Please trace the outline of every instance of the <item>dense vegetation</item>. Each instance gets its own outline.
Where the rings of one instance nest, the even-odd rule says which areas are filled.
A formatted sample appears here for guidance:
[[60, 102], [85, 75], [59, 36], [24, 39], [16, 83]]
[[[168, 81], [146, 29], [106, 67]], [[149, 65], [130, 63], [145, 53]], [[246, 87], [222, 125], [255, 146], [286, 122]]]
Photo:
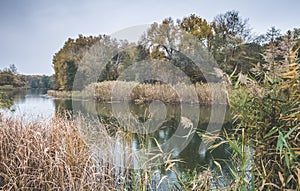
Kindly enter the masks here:
[[[253, 68], [256, 63], [266, 64], [263, 55], [268, 45], [273, 41], [276, 45], [276, 41], [282, 37], [279, 30], [273, 27], [264, 35], [256, 36], [252, 34], [248, 24], [248, 20], [240, 17], [238, 11], [231, 11], [216, 16], [210, 23], [205, 19], [193, 14], [176, 22], [171, 18], [164, 19], [161, 24], [157, 23], [153, 23], [144, 35], [141, 36], [138, 44], [130, 43], [126, 41], [118, 41], [106, 35], [84, 37], [81, 35], [75, 40], [70, 38], [66, 41], [64, 46], [53, 56], [53, 63], [55, 72], [54, 79], [54, 89], [65, 90], [81, 90], [90, 83], [89, 77], [93, 72], [93, 68], [86, 63], [86, 56], [90, 57], [89, 59], [97, 63], [96, 56], [105, 57], [108, 53], [112, 52], [111, 57], [105, 59], [105, 63], [98, 64], [98, 67], [102, 67], [97, 81], [116, 80], [125, 69], [137, 62], [141, 64], [145, 60], [150, 60], [154, 65], [160, 61], [167, 61], [182, 70], [187, 75], [188, 75], [193, 83], [200, 82], [206, 82], [208, 77], [203, 75], [203, 71], [207, 74], [217, 75], [209, 68], [211, 64], [201, 66], [201, 68], [195, 67], [195, 63], [180, 52], [184, 49], [188, 49], [189, 43], [185, 36], [185, 32], [192, 34], [213, 57], [217, 64], [225, 73], [230, 74], [235, 70], [238, 72], [247, 73]], [[74, 83], [75, 75], [83, 80], [78, 84]], [[295, 38], [298, 38], [299, 30], [295, 29], [294, 32]], [[134, 81], [133, 77], [126, 80]], [[218, 81], [218, 79], [210, 80], [211, 81]], [[94, 49], [98, 46], [97, 50]]]
[[[100, 124], [99, 121], [86, 121], [82, 118], [72, 119], [68, 119], [68, 116], [57, 116], [52, 119], [37, 123], [25, 121], [9, 119], [4, 119], [0, 117], [0, 188], [3, 190], [16, 190], [20, 189], [37, 190], [130, 190], [178, 190], [180, 186], [166, 179], [152, 179], [156, 175], [159, 168], [167, 172], [173, 171], [179, 178], [180, 176], [173, 166], [177, 161], [171, 159], [169, 154], [161, 152], [148, 161], [147, 164], [139, 163], [140, 169], [129, 168], [134, 164], [132, 155], [134, 151], [131, 149], [125, 149], [132, 147], [131, 143], [126, 141], [132, 139], [134, 135], [117, 128], [112, 124]], [[202, 190], [208, 182], [208, 176], [204, 175], [186, 183], [181, 180], [182, 187], [187, 189], [192, 185], [197, 190]], [[116, 163], [115, 149], [120, 147], [121, 151], [120, 156], [129, 160], [124, 160], [124, 164], [120, 165]], [[85, 139], [86, 135], [98, 142], [91, 149], [91, 145]], [[164, 158], [163, 165], [157, 165], [156, 158]], [[118, 144], [119, 136], [125, 138], [124, 145]], [[144, 136], [139, 134], [139, 141], [143, 142]], [[162, 186], [162, 180], [168, 182]], [[141, 143], [142, 148], [147, 146]]]
[[[231, 169], [237, 181], [232, 185], [232, 189], [239, 190], [247, 190], [254, 189], [265, 190], [300, 189], [299, 139], [300, 103], [299, 71], [300, 29], [294, 29], [282, 35], [274, 26], [264, 35], [256, 36], [252, 34], [248, 24], [248, 20], [240, 17], [238, 12], [230, 11], [215, 17], [210, 23], [205, 19], [193, 14], [176, 22], [170, 18], [165, 19], [161, 24], [153, 23], [137, 44], [130, 44], [124, 41], [119, 42], [106, 36], [92, 37], [87, 38], [81, 36], [76, 40], [68, 40], [63, 48], [54, 56], [53, 63], [56, 68], [56, 75], [57, 89], [71, 91], [75, 75], [64, 76], [59, 68], [65, 68], [65, 70], [73, 64], [69, 72], [79, 72], [75, 70], [83, 63], [71, 56], [77, 55], [79, 42], [85, 39], [85, 45], [80, 48], [82, 52], [91, 47], [91, 40], [99, 40], [115, 51], [115, 55], [107, 59], [103, 73], [99, 75], [98, 81], [116, 80], [125, 68], [131, 65], [135, 62], [149, 59], [154, 65], [159, 60], [166, 60], [178, 67], [188, 75], [193, 83], [206, 82], [202, 72], [193, 67], [193, 62], [177, 52], [183, 47], [187, 48], [182, 40], [177, 46], [175, 42], [178, 35], [185, 31], [196, 37], [202, 44], [202, 48], [207, 49], [224, 73], [230, 93], [230, 105], [234, 118], [233, 126], [238, 135], [233, 138], [227, 136], [218, 138], [233, 148], [232, 158], [236, 166]], [[83, 78], [89, 73], [87, 68], [80, 71]], [[204, 65], [202, 69], [213, 73], [214, 77], [218, 75]], [[87, 86], [88, 84], [82, 84], [81, 88]], [[219, 82], [217, 77], [214, 82]], [[126, 79], [130, 81], [135, 79]]]
[[8, 107], [12, 106], [13, 101], [12, 101], [6, 93], [0, 91], [0, 108], [10, 108]]
[[8, 68], [0, 69], [0, 108], [4, 107], [5, 108], [10, 108], [13, 104], [13, 98], [12, 100], [13, 95], [19, 92], [28, 88], [35, 88], [48, 89], [52, 88], [52, 84], [53, 84], [51, 76], [41, 75], [27, 75], [19, 74], [15, 65], [10, 65]]
[[15, 88], [43, 88], [50, 89], [52, 85], [51, 78], [50, 76], [42, 75], [27, 75], [19, 74], [15, 65], [11, 64], [8, 68], [4, 68], [3, 70], [0, 70], [0, 89], [7, 89], [9, 90]]
[[[212, 95], [214, 95], [214, 102], [220, 104], [227, 104], [228, 100], [226, 99], [227, 93], [225, 85], [219, 83], [211, 84], [201, 84], [197, 83], [192, 85], [188, 85], [183, 83], [172, 86], [169, 84], [143, 84], [136, 82], [110, 81], [107, 81], [99, 83], [93, 83], [89, 85], [82, 91], [75, 91], [71, 92], [61, 91], [57, 91], [49, 90], [48, 95], [59, 98], [92, 99], [100, 102], [123, 101], [132, 101], [136, 103], [148, 103], [154, 100], [159, 100], [165, 103], [174, 103], [199, 104], [204, 105], [212, 103]], [[119, 95], [115, 95], [113, 92], [113, 87], [119, 89]], [[131, 90], [130, 95], [126, 97], [122, 97], [127, 91]], [[192, 88], [195, 92], [188, 93]], [[195, 93], [195, 98], [193, 97], [193, 93]], [[184, 95], [181, 97], [177, 94]]]
[[[160, 61], [168, 61], [186, 73], [190, 78], [193, 83], [206, 81], [208, 76], [204, 77], [202, 72], [204, 71], [208, 74], [214, 72], [209, 69], [210, 65], [203, 65], [200, 69], [194, 66], [196, 64], [180, 52], [183, 50], [187, 50], [190, 45], [186, 37], [185, 32], [193, 35], [202, 44], [202, 48], [206, 49], [211, 53], [221, 69], [230, 74], [236, 66], [239, 71], [247, 71], [252, 67], [252, 63], [262, 60], [261, 54], [263, 49], [262, 42], [255, 39], [251, 39], [250, 32], [247, 24], [247, 20], [243, 20], [236, 11], [232, 11], [219, 15], [210, 23], [196, 15], [192, 15], [176, 22], [171, 18], [166, 19], [160, 24], [154, 22], [144, 35], [141, 36], [138, 44], [129, 43], [125, 41], [118, 41], [105, 35], [101, 35], [97, 37], [85, 37], [81, 35], [76, 39], [68, 39], [63, 47], [54, 55], [53, 60], [55, 75], [56, 89], [65, 90], [72, 90], [75, 75], [79, 76], [83, 79], [87, 79], [91, 73], [91, 69], [86, 65], [84, 57], [87, 52], [91, 52], [91, 47], [99, 46], [109, 52], [110, 51], [115, 53], [111, 57], [106, 59], [106, 63], [100, 63], [105, 65], [97, 81], [116, 80], [119, 76], [127, 67], [132, 65], [136, 62], [140, 62], [144, 60], [149, 60], [154, 64]], [[81, 84], [76, 86], [77, 89], [81, 89], [89, 83], [88, 79]], [[104, 50], [101, 51], [97, 55], [105, 54]], [[218, 79], [213, 80], [218, 82]]]
[[[243, 131], [242, 135], [236, 140], [228, 140], [236, 152], [234, 157], [238, 163], [242, 170], [236, 176], [238, 183], [237, 189], [247, 190], [256, 188], [260, 190], [300, 190], [300, 165], [299, 161], [300, 153], [300, 95], [300, 68], [298, 54], [300, 48], [298, 34], [294, 32], [288, 32], [288, 34], [283, 36], [276, 40], [272, 38], [266, 49], [264, 56], [265, 64], [259, 65], [258, 63], [248, 76], [240, 76], [232, 90], [231, 97], [231, 106], [234, 116], [234, 126], [237, 131]], [[245, 167], [249, 158], [252, 158], [251, 172], [253, 184], [249, 185], [245, 178], [247, 173]], [[247, 146], [253, 148], [253, 152], [246, 150]]]

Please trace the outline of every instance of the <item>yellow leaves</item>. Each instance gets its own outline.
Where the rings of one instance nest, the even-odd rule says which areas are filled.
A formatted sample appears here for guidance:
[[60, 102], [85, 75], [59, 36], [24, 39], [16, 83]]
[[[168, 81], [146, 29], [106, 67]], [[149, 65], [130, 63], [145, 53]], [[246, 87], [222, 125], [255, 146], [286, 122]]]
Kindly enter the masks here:
[[292, 79], [290, 80], [295, 79], [297, 78], [299, 74], [298, 75], [297, 69], [293, 69], [292, 71], [288, 71], [288, 72], [282, 74], [282, 78], [285, 79]]
[[298, 52], [300, 48], [300, 46], [298, 46], [295, 50], [290, 52], [289, 59], [291, 63], [297, 62], [296, 61], [296, 60], [298, 56]]
[[300, 155], [300, 147], [296, 148], [291, 148], [291, 150], [293, 150], [296, 155]]
[[188, 17], [184, 18], [180, 24], [180, 27], [187, 32], [188, 32], [200, 39], [204, 39], [209, 37], [213, 35], [212, 32], [212, 28], [205, 19], [199, 17], [194, 14], [193, 14]]
[[300, 112], [297, 112], [296, 115], [296, 120], [300, 120]]
[[290, 64], [285, 68], [284, 69], [285, 73], [284, 71], [281, 76], [283, 79], [288, 79], [293, 80], [298, 78], [299, 76], [299, 64], [297, 63], [292, 63], [294, 64]]

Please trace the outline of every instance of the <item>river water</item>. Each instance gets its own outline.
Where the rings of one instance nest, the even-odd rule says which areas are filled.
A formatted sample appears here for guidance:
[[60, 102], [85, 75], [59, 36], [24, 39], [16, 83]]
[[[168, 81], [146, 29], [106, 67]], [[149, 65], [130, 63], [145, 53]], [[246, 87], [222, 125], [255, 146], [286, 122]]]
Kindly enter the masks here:
[[[199, 174], [205, 168], [215, 169], [216, 173], [225, 180], [229, 171], [227, 167], [228, 161], [230, 154], [226, 146], [221, 146], [211, 151], [207, 151], [207, 146], [203, 146], [200, 134], [205, 132], [208, 127], [212, 122], [210, 119], [212, 108], [208, 106], [197, 106], [189, 105], [181, 106], [169, 104], [163, 104], [162, 110], [164, 110], [163, 114], [157, 113], [164, 119], [162, 123], [157, 123], [156, 128], [152, 130], [149, 137], [154, 138], [158, 143], [162, 145], [170, 140], [176, 134], [181, 122], [192, 123], [195, 127], [195, 131], [187, 144], [186, 142], [183, 149], [181, 144], [171, 144], [173, 147], [171, 151], [175, 153], [174, 158], [183, 161], [175, 165], [179, 173], [196, 170]], [[118, 120], [119, 116], [116, 112], [128, 107], [128, 109], [123, 111], [134, 118], [140, 123], [146, 123], [148, 114], [151, 113], [152, 104], [118, 103], [101, 103], [88, 100], [57, 99], [47, 95], [45, 91], [35, 90], [29, 90], [18, 92], [10, 92], [10, 96], [14, 98], [14, 105], [8, 110], [1, 110], [3, 115], [9, 117], [20, 117], [35, 121], [50, 119], [57, 113], [64, 113], [66, 110], [72, 114], [79, 112], [87, 116], [93, 116], [102, 122], [107, 122], [111, 120]], [[225, 114], [225, 119], [222, 124], [217, 124], [224, 128], [230, 128], [230, 116], [228, 110]], [[132, 145], [138, 150], [140, 142], [136, 139], [132, 139]], [[219, 172], [219, 167], [213, 163], [213, 159], [218, 161], [222, 165], [223, 171]], [[183, 108], [191, 113], [183, 117], [182, 112]], [[158, 106], [153, 108], [161, 108], [162, 103], [158, 102]], [[198, 119], [197, 125], [191, 119]], [[191, 112], [194, 110], [200, 110], [200, 112]], [[191, 116], [196, 113], [197, 116]], [[137, 131], [132, 133], [137, 133]]]

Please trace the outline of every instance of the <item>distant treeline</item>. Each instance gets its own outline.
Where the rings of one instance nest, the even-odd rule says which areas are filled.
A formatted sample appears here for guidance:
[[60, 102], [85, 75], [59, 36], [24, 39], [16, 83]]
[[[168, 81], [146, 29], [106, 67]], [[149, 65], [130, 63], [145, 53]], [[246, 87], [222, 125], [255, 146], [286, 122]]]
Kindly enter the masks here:
[[51, 89], [52, 87], [52, 78], [51, 76], [41, 75], [28, 75], [18, 74], [16, 66], [12, 64], [8, 67], [1, 70], [0, 68], [0, 87], [5, 89], [6, 88], [10, 89], [13, 88], [40, 88]]

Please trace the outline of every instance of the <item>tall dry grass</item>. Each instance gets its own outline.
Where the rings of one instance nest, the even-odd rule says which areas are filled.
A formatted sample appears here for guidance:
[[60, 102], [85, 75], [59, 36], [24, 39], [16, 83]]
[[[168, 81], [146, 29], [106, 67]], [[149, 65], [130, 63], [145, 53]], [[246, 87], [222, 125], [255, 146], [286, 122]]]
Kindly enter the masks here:
[[63, 98], [81, 98], [86, 99], [88, 98], [103, 102], [110, 101], [133, 101], [139, 103], [147, 102], [155, 100], [159, 100], [166, 103], [177, 103], [200, 104], [206, 105], [207, 104], [228, 104], [228, 97], [227, 88], [225, 84], [221, 83], [197, 83], [192, 85], [188, 85], [181, 83], [173, 85], [169, 84], [148, 84], [135, 82], [117, 81], [105, 81], [103, 82], [90, 84], [82, 91], [73, 91], [69, 92], [65, 91], [59, 91], [49, 90], [47, 94], [54, 97]]
[[[116, 173], [116, 168], [110, 160], [110, 156], [104, 154], [107, 152], [104, 149], [100, 158], [95, 156], [85, 139], [79, 128], [85, 126], [83, 122], [78, 120], [68, 120], [62, 117], [55, 117], [49, 124], [43, 123], [29, 122], [22, 120], [6, 119], [2, 117], [0, 120], [0, 190], [115, 190], [119, 188], [125, 188], [125, 182], [118, 179], [117, 176], [123, 176], [127, 184], [129, 183], [125, 176], [129, 176], [129, 172]], [[102, 144], [107, 144], [108, 138], [102, 137]], [[126, 186], [130, 189], [130, 185]]]
[[[132, 134], [115, 129], [113, 135], [108, 131], [107, 127], [112, 128], [113, 124], [101, 125], [99, 122], [89, 121], [82, 117], [70, 120], [70, 116], [56, 116], [49, 122], [31, 122], [20, 119], [5, 118], [0, 116], [0, 190], [176, 190], [175, 185], [178, 189], [193, 185], [201, 188], [209, 186], [209, 182], [203, 182], [203, 179], [197, 176], [197, 179], [192, 178], [190, 182], [182, 183], [186, 178], [182, 177], [177, 173], [174, 164], [179, 161], [170, 159], [170, 155], [163, 153], [157, 153], [152, 156], [153, 161], [160, 157], [163, 159], [163, 163], [157, 164], [153, 163], [149, 160], [142, 164], [137, 164], [139, 168], [133, 169], [134, 158], [132, 155]], [[180, 184], [176, 185], [174, 183], [169, 184], [167, 176], [160, 177], [157, 173], [158, 168], [164, 168], [164, 172], [171, 171], [177, 175]]]
[[[0, 190], [142, 190], [146, 191], [159, 190], [210, 190], [215, 177], [208, 168], [204, 173], [184, 174], [177, 172], [176, 165], [180, 160], [170, 158], [170, 153], [165, 153], [161, 152], [150, 154], [150, 158], [143, 163], [137, 164], [132, 154], [132, 143], [134, 138], [132, 134], [121, 131], [116, 128], [111, 132], [106, 128], [112, 128], [115, 124], [105, 124], [88, 120], [82, 117], [70, 120], [70, 116], [56, 116], [49, 123], [36, 122], [0, 117]], [[159, 172], [172, 173], [176, 176], [176, 180], [171, 179], [167, 176]], [[160, 163], [156, 163], [159, 157], [162, 159]], [[141, 165], [134, 169], [133, 165]], [[142, 143], [143, 137], [139, 138]], [[140, 144], [141, 147], [148, 145]]]
[[[154, 100], [159, 100], [166, 103], [185, 103], [208, 104], [227, 104], [228, 100], [227, 89], [224, 83], [206, 83], [208, 84], [199, 83], [191, 85], [181, 84], [177, 84], [173, 85], [169, 84], [144, 84], [136, 82], [114, 81], [106, 81], [103, 82], [91, 84], [83, 91], [88, 92], [91, 97], [99, 101], [124, 101], [147, 102]], [[119, 95], [127, 95], [122, 97]], [[88, 95], [86, 92], [85, 95]]]

